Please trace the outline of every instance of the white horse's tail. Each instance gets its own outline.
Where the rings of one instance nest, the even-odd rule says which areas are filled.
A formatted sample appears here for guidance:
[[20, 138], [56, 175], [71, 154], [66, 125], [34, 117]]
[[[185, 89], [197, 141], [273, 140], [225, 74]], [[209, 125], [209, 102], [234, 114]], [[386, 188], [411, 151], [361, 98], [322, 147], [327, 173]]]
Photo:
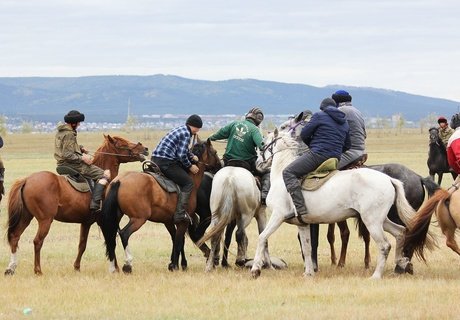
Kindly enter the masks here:
[[238, 197], [237, 192], [235, 185], [234, 176], [228, 176], [224, 181], [221, 188], [227, 191], [222, 193], [216, 210], [212, 214], [212, 220], [216, 219], [217, 223], [212, 226], [203, 236], [196, 244], [199, 247], [216, 234], [223, 231], [226, 226], [234, 219], [235, 219], [238, 211]]

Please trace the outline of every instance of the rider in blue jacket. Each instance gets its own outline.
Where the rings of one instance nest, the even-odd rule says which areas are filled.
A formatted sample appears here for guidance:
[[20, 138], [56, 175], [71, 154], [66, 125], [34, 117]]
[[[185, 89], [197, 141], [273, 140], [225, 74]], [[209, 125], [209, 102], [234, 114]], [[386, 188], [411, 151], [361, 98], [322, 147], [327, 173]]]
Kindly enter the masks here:
[[336, 158], [340, 160], [341, 154], [350, 147], [349, 127], [344, 113], [338, 109], [334, 100], [330, 98], [326, 98], [321, 103], [320, 107], [321, 111], [315, 113], [305, 127], [301, 130], [301, 137], [304, 142], [309, 148], [305, 153], [295, 160], [283, 170], [283, 180], [296, 208], [296, 216], [307, 214], [307, 210], [302, 192], [300, 179], [304, 176], [313, 171], [326, 160], [330, 158]]

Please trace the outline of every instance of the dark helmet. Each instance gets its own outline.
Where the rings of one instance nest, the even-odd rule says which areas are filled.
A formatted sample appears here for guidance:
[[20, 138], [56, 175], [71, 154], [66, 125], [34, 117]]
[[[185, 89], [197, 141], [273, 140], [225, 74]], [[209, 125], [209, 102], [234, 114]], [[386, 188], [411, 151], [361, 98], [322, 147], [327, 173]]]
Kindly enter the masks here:
[[252, 119], [256, 126], [259, 126], [260, 124], [264, 119], [264, 115], [261, 109], [257, 107], [251, 108], [245, 116], [246, 119]]
[[198, 115], [194, 114], [190, 116], [189, 116], [187, 120], [186, 121], [186, 125], [189, 125], [198, 128], [202, 128], [203, 124], [201, 117]]
[[339, 90], [332, 94], [332, 98], [337, 104], [345, 102], [350, 102], [352, 101], [352, 97], [351, 96], [347, 91], [343, 90]]
[[451, 119], [450, 123], [450, 127], [454, 129], [457, 129], [455, 128], [460, 127], [460, 114], [458, 113], [456, 114], [454, 114]]
[[445, 123], [447, 124], [448, 122], [446, 118], [442, 116], [440, 116], [437, 121], [439, 125], [441, 123]]
[[75, 124], [79, 122], [83, 122], [85, 119], [85, 115], [76, 110], [70, 110], [64, 117], [64, 121], [67, 123], [71, 124]]

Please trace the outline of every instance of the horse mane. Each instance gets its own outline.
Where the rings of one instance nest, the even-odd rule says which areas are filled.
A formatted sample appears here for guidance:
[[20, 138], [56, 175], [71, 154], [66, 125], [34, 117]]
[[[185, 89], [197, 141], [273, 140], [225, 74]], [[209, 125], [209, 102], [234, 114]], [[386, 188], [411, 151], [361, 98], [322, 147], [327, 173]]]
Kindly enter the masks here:
[[285, 132], [278, 132], [278, 135], [274, 135], [274, 139], [278, 139], [274, 147], [274, 155], [271, 170], [275, 172], [281, 172], [285, 167], [299, 156], [298, 152], [300, 145], [289, 133]]

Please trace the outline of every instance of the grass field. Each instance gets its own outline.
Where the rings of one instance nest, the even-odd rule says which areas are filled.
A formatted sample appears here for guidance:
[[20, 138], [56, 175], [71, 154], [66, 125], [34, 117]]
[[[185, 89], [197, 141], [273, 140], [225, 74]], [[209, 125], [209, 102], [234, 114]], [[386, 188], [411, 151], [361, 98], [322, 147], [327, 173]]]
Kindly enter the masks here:
[[[280, 271], [263, 270], [260, 278], [253, 281], [248, 271], [235, 268], [224, 270], [219, 268], [210, 274], [204, 274], [205, 260], [200, 252], [187, 238], [186, 245], [189, 271], [170, 273], [167, 269], [171, 247], [169, 236], [163, 225], [148, 223], [130, 238], [130, 245], [134, 259], [132, 275], [109, 274], [103, 238], [96, 225], [92, 227], [87, 249], [83, 258], [80, 272], [73, 272], [73, 262], [76, 257], [79, 225], [54, 222], [42, 248], [41, 257], [43, 276], [35, 276], [33, 272], [33, 238], [36, 231], [36, 224], [34, 220], [20, 239], [19, 265], [13, 277], [0, 277], [0, 319], [17, 319], [23, 317], [34, 319], [238, 319], [247, 318], [270, 319], [390, 319], [459, 319], [458, 294], [460, 283], [459, 257], [444, 245], [443, 236], [439, 238], [440, 248], [427, 254], [428, 264], [414, 260], [415, 275], [397, 276], [393, 274], [393, 249], [387, 262], [383, 281], [369, 280], [375, 266], [376, 246], [371, 242], [372, 261], [370, 270], [364, 270], [364, 245], [352, 227], [346, 267], [340, 269], [330, 265], [329, 246], [326, 239], [326, 226], [321, 226], [319, 257], [320, 270], [314, 279], [304, 279], [302, 261], [296, 236], [298, 228], [285, 224], [269, 239], [270, 254], [284, 259], [289, 265], [288, 269]], [[428, 174], [426, 163], [428, 147], [428, 135], [420, 130], [386, 131], [368, 132], [368, 164], [396, 162], [404, 164], [423, 176]], [[5, 146], [0, 150], [6, 169], [5, 187], [7, 191], [14, 180], [40, 170], [54, 171], [53, 147], [54, 135], [50, 134], [4, 136]], [[125, 133], [107, 132], [136, 141], [140, 141], [151, 150], [163, 133], [149, 131]], [[102, 141], [102, 133], [81, 133], [78, 140], [90, 150], [95, 150]], [[9, 248], [5, 237], [0, 246], [0, 267], [6, 268], [9, 260]], [[257, 234], [255, 221], [249, 228], [249, 257], [254, 255]], [[4, 234], [7, 219], [6, 198], [1, 203], [0, 223]], [[139, 162], [122, 165], [120, 172], [140, 169]], [[442, 186], [447, 187], [452, 181], [452, 177], [446, 175]], [[118, 241], [117, 252], [119, 259], [123, 260], [123, 252]], [[221, 156], [225, 144], [215, 143]], [[230, 260], [234, 262], [235, 244], [232, 244]], [[337, 228], [336, 250], [341, 246]], [[30, 314], [23, 315], [24, 308], [31, 308]], [[432, 225], [433, 229], [439, 234], [439, 227]], [[203, 132], [200, 136], [207, 137], [210, 133]], [[388, 234], [393, 246], [395, 240]]]

